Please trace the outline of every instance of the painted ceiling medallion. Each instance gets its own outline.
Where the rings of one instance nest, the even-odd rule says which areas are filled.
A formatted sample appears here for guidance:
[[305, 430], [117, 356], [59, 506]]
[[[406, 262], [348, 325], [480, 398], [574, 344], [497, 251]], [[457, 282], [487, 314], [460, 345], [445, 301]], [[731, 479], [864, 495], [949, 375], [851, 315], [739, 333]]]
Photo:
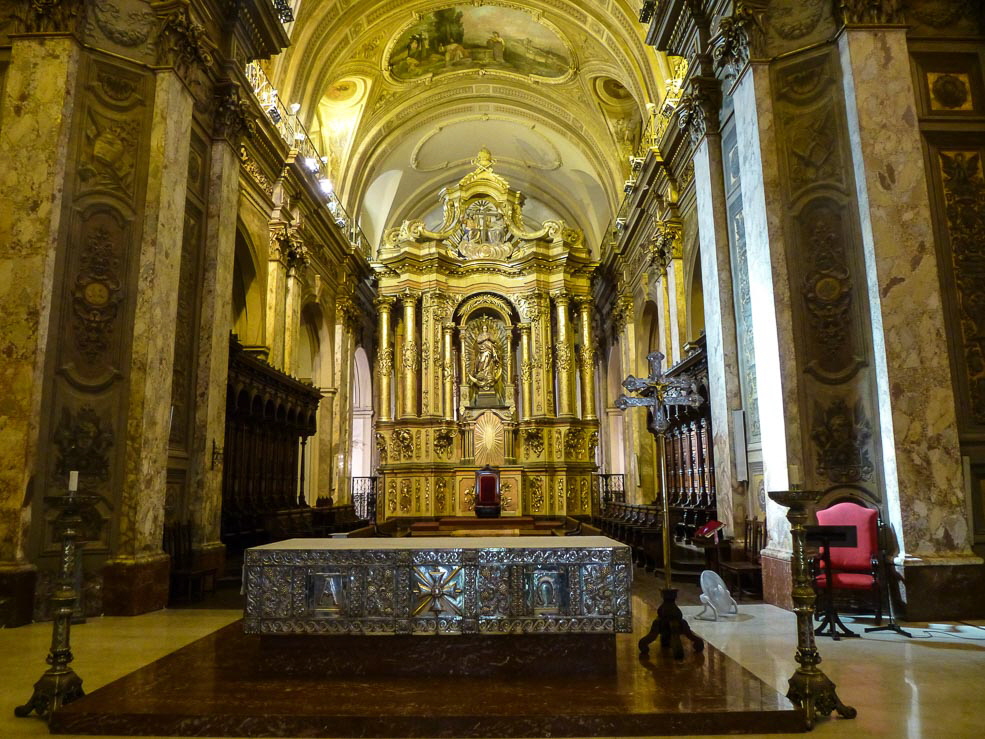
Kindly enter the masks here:
[[387, 68], [394, 79], [401, 81], [411, 81], [431, 76], [465, 70], [500, 71], [551, 79], [569, 76], [572, 68], [571, 52], [557, 32], [544, 22], [521, 10], [491, 5], [456, 5], [425, 14], [399, 34], [389, 45], [386, 61]]

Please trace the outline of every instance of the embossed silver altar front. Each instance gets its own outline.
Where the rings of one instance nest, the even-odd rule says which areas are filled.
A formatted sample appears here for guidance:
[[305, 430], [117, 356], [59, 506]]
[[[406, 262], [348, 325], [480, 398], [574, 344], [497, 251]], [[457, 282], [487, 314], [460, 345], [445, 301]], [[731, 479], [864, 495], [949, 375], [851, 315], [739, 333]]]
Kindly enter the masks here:
[[246, 606], [244, 623], [246, 633], [277, 634], [322, 633], [413, 634], [615, 633], [631, 631], [630, 591], [632, 571], [629, 547], [605, 537], [449, 537], [418, 539], [295, 539], [249, 549], [245, 555]]

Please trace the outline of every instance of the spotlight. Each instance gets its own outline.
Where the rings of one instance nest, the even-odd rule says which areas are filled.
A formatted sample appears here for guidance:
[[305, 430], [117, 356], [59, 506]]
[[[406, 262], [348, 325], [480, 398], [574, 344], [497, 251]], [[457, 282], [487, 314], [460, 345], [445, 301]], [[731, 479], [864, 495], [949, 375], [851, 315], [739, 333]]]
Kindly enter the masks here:
[[272, 105], [267, 109], [267, 113], [271, 120], [276, 124], [281, 122], [282, 118], [280, 113], [276, 105]]
[[291, 104], [289, 110], [292, 115], [297, 115], [301, 107], [300, 103], [295, 102]]
[[626, 180], [624, 186], [624, 192], [627, 196], [632, 193], [635, 187], [636, 181], [634, 180]]
[[327, 195], [331, 195], [333, 191], [333, 186], [331, 181], [327, 178], [320, 178], [319, 183], [320, 189]]
[[319, 168], [319, 160], [315, 157], [305, 157], [305, 163], [306, 167], [312, 172], [317, 172]]

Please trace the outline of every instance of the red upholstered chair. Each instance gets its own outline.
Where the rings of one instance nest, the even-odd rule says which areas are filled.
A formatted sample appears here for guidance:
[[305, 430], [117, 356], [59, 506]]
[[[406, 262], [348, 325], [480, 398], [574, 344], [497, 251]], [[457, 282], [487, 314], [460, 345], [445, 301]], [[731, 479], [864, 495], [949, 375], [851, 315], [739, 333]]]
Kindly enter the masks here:
[[498, 517], [501, 512], [500, 483], [499, 471], [487, 465], [481, 469], [476, 471], [475, 490], [475, 512], [478, 517]]
[[[831, 547], [828, 557], [831, 564], [832, 591], [849, 591], [854, 594], [863, 594], [873, 599], [877, 622], [881, 623], [882, 613], [883, 564], [884, 554], [880, 541], [880, 523], [878, 511], [852, 502], [842, 502], [816, 512], [818, 524], [824, 526], [854, 526], [857, 531], [857, 545], [853, 547]], [[815, 562], [814, 587], [819, 594], [825, 594], [828, 586], [823, 546], [820, 555]]]

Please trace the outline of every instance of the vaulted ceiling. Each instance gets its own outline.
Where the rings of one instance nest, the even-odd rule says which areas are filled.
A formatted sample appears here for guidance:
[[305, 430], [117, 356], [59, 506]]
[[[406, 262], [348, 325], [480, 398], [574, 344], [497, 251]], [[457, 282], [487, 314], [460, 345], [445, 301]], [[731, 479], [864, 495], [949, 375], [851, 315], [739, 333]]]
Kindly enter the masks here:
[[426, 0], [301, 0], [291, 29], [292, 45], [269, 69], [284, 101], [300, 103], [300, 117], [327, 158], [334, 187], [351, 213], [358, 213], [366, 236], [378, 243], [384, 229], [413, 217], [438, 222], [438, 192], [473, 169], [472, 159], [482, 145], [488, 147], [496, 159], [495, 169], [528, 197], [525, 218], [532, 227], [548, 217], [561, 218], [585, 231], [587, 244], [597, 248], [618, 206], [629, 167], [629, 156], [638, 143], [647, 103], [659, 101], [669, 74], [666, 59], [643, 44], [636, 0], [556, 0], [461, 2]]

